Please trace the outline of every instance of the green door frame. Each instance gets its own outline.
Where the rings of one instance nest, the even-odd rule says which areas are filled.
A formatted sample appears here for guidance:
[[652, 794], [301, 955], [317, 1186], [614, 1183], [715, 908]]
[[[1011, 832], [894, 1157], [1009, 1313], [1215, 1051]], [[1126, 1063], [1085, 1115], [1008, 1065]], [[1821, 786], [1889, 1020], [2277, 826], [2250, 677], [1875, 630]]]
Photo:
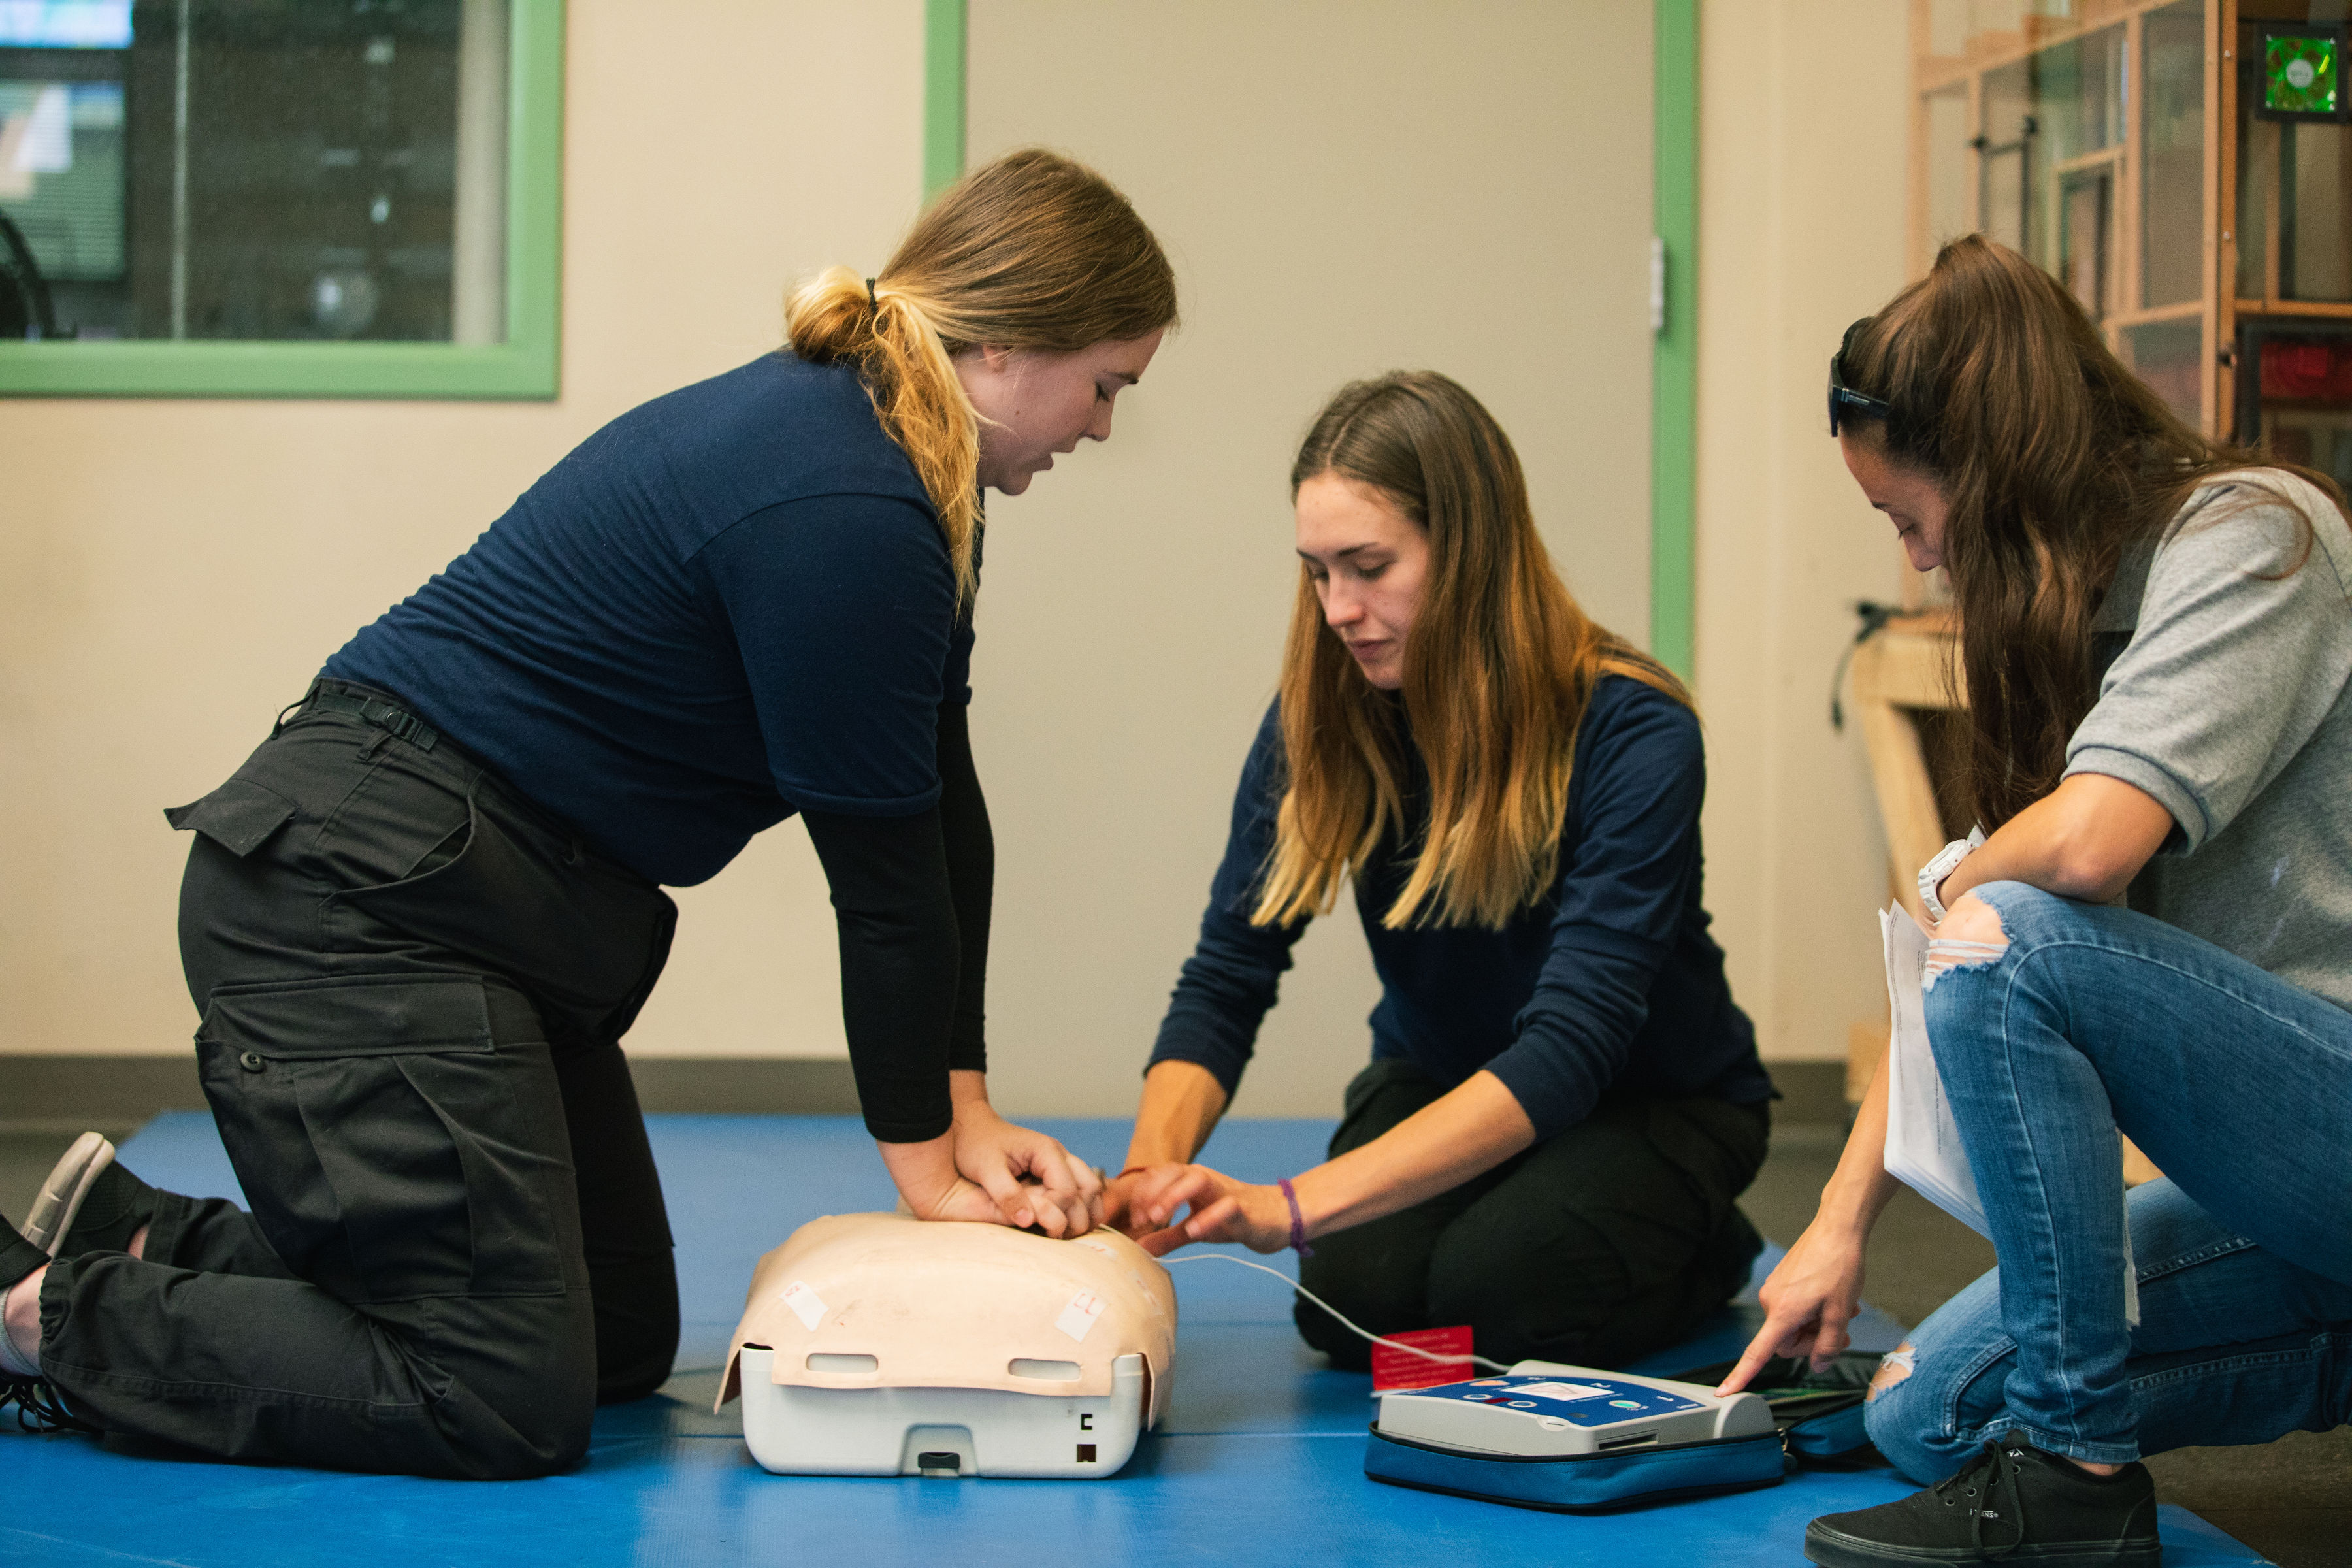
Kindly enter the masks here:
[[966, 51], [968, 0], [926, 0], [923, 152], [923, 191], [927, 202], [960, 176], [965, 161], [967, 68]]
[[1651, 453], [1651, 652], [1687, 683], [1695, 679], [1695, 566], [1697, 174], [1699, 0], [1654, 0], [1654, 258], [1664, 272], [1654, 283], [1662, 294], [1653, 352]]
[[[1687, 682], [1695, 670], [1695, 426], [1696, 423], [1698, 61], [1698, 0], [1654, 0], [1654, 222], [1661, 297], [1654, 342], [1651, 437], [1651, 652]], [[965, 160], [968, 0], [926, 0], [923, 179], [927, 200], [959, 176]]]

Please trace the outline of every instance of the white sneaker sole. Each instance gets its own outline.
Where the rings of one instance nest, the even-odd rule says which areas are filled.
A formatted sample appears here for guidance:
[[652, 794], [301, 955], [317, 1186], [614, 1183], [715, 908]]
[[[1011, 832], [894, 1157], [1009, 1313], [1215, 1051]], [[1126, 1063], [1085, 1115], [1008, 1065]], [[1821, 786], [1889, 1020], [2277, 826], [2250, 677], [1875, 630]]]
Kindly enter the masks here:
[[100, 1173], [114, 1161], [115, 1147], [99, 1132], [89, 1131], [79, 1136], [49, 1173], [20, 1233], [26, 1240], [53, 1258]]

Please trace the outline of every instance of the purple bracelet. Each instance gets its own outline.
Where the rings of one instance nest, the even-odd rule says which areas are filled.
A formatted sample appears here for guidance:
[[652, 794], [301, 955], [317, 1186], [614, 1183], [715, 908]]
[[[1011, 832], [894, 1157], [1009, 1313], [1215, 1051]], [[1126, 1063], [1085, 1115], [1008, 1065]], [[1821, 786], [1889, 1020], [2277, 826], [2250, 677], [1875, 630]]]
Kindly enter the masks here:
[[1290, 1217], [1289, 1247], [1302, 1258], [1313, 1256], [1313, 1250], [1307, 1246], [1303, 1215], [1290, 1179], [1279, 1179], [1278, 1185], [1289, 1206]]

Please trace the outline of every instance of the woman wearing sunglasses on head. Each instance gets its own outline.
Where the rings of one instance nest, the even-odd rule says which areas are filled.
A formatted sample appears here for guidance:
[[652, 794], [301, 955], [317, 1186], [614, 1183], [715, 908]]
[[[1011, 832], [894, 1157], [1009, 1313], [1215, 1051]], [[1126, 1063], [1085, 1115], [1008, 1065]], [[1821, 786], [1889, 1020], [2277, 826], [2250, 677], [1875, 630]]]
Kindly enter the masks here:
[[[1953, 846], [1920, 874], [1931, 918], [1926, 1022], [1997, 1248], [1998, 1268], [1934, 1314], [1881, 1368], [1866, 1416], [1875, 1446], [1929, 1489], [1891, 1505], [1814, 1521], [1808, 1554], [1839, 1567], [2005, 1557], [2050, 1564], [2159, 1562], [2147, 1453], [2331, 1428], [2352, 1411], [2352, 1205], [2341, 1167], [2352, 1137], [2352, 533], [2331, 480], [2200, 437], [2116, 360], [2063, 287], [2014, 252], [1973, 237], [1947, 246], [1928, 277], [1851, 331], [1832, 368], [1831, 422], [1861, 490], [1893, 520], [1915, 568], [1946, 567], [1958, 602], [1970, 726], [1966, 779], [1985, 839]], [[1726, 1387], [1738, 1387], [1769, 1354], [1833, 1354], [1860, 1300], [1864, 1239], [1893, 1187], [1884, 1170], [1887, 1076], [1882, 1066], [1818, 1215], [1762, 1290], [1769, 1319]], [[2117, 1129], [2167, 1173], [2124, 1196]], [[2128, 1321], [2126, 1264], [2136, 1268], [2138, 1321]]]
[[[1399, 374], [1344, 388], [1316, 419], [1292, 470], [1301, 578], [1278, 692], [1244, 768], [1224, 858], [1151, 1059], [1127, 1167], [1110, 1187], [1108, 1214], [1160, 1253], [1196, 1240], [1301, 1247], [1305, 1286], [1374, 1333], [1467, 1323], [1483, 1355], [1612, 1364], [1675, 1341], [1742, 1287], [1760, 1242], [1734, 1203], [1765, 1156], [1770, 1090], [1701, 904], [1702, 741], [1697, 719], [1675, 677], [1585, 616], [1550, 566], [1510, 441], [1476, 399], [1441, 374]], [[1192, 1163], [1232, 1096], [1306, 921], [1330, 910], [1349, 881], [1383, 986], [1370, 1066], [1349, 1086], [1329, 1162], [1275, 1185], [1252, 1185]], [[1341, 1366], [1363, 1368], [1367, 1347], [1318, 1308], [1299, 1303], [1301, 1334]]]
[[[86, 1138], [21, 1236], [0, 1225], [0, 1403], [46, 1382], [81, 1422], [218, 1457], [470, 1479], [539, 1476], [581, 1459], [594, 1405], [647, 1395], [670, 1374], [680, 1310], [662, 1192], [620, 1041], [664, 967], [677, 910], [662, 889], [710, 879], [761, 831], [800, 815], [824, 868], [836, 917], [845, 1035], [867, 1132], [915, 1215], [1083, 1233], [1099, 1217], [1099, 1174], [989, 1106], [982, 1023], [993, 848], [966, 724], [983, 488], [1016, 495], [1083, 439], [1108, 439], [1116, 395], [1140, 377], [1177, 312], [1172, 270], [1143, 220], [1099, 174], [1035, 150], [980, 167], [940, 197], [874, 279], [832, 268], [786, 304], [790, 348], [623, 414], [547, 473], [455, 563], [351, 640], [229, 784], [170, 816], [195, 835], [181, 898], [181, 940], [205, 1091], [252, 1211], [151, 1189]], [[745, 1184], [742, 1214], [759, 1216], [781, 1172]]]

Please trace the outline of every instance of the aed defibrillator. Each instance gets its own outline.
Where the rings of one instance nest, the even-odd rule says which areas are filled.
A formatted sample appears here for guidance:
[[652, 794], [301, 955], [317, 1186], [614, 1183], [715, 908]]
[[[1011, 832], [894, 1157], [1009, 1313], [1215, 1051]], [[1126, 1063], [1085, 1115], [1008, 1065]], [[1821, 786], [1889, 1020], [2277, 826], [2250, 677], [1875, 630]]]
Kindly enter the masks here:
[[1831, 1460], [1866, 1447], [1860, 1417], [1870, 1370], [1878, 1357], [1849, 1356], [1818, 1374], [1801, 1363], [1774, 1363], [1760, 1374], [1770, 1394], [1743, 1392], [1719, 1396], [1701, 1379], [1727, 1375], [1730, 1363], [1665, 1379], [1536, 1361], [1520, 1362], [1502, 1374], [1384, 1394], [1367, 1441], [1365, 1474], [1380, 1482], [1556, 1511], [1588, 1512], [1775, 1486], [1792, 1462]]

